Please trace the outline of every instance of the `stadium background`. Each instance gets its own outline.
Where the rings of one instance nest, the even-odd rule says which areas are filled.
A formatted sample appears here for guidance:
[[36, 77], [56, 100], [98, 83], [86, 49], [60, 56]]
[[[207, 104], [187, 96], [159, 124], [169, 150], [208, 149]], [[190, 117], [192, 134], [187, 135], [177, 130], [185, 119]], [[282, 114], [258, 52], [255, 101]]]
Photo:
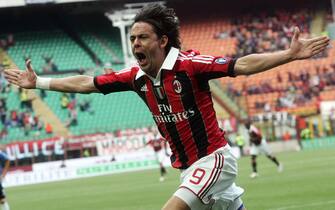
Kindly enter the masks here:
[[[11, 159], [11, 168], [4, 185], [9, 187], [9, 200], [14, 199], [28, 188], [15, 186], [132, 171], [140, 171], [157, 167], [151, 150], [142, 146], [153, 136], [154, 122], [143, 102], [133, 93], [117, 93], [106, 96], [95, 94], [85, 95], [23, 90], [8, 84], [1, 75], [0, 87], [1, 142]], [[308, 176], [309, 161], [316, 156], [321, 157], [320, 162], [331, 162], [335, 144], [335, 54], [333, 45], [324, 53], [308, 60], [294, 62], [263, 73], [247, 77], [224, 78], [210, 83], [220, 126], [227, 131], [233, 147], [236, 134], [240, 133], [248, 140], [242, 121], [251, 118], [271, 143], [272, 149], [284, 160], [289, 172], [280, 176], [272, 174], [271, 167], [264, 167], [271, 172], [264, 171], [266, 184], [259, 181], [259, 185], [265, 184], [264, 191], [271, 189], [271, 183], [278, 183], [279, 178], [291, 183], [290, 177], [300, 175], [293, 165], [294, 161], [305, 162], [306, 183], [310, 183], [309, 178], [321, 175], [331, 164], [320, 167], [318, 173]], [[39, 75], [53, 77], [81, 74], [96, 75], [102, 74], [105, 67], [118, 71], [133, 62], [126, 43], [121, 34], [122, 28], [115, 27], [116, 22], [127, 25], [143, 1], [90, 1], [55, 1], [13, 0], [0, 2], [1, 44], [0, 56], [1, 68], [16, 67], [24, 69], [25, 59], [31, 58], [35, 69]], [[267, 1], [263, 0], [243, 1], [174, 1], [165, 2], [175, 9], [181, 21], [181, 36], [184, 50], [197, 49], [202, 53], [237, 57], [256, 52], [268, 52], [287, 48], [292, 34], [292, 27], [298, 25], [305, 37], [324, 34], [335, 38], [331, 1], [305, 1], [299, 0]], [[140, 178], [135, 183], [157, 184], [156, 171], [149, 170], [151, 177], [144, 172], [126, 173], [130, 178], [140, 173]], [[246, 178], [249, 173], [248, 157], [241, 157], [242, 182], [257, 189], [257, 183]], [[254, 209], [271, 209], [271, 204], [261, 204], [252, 201], [265, 193], [247, 195]], [[335, 202], [321, 193], [320, 199], [310, 203], [325, 207]], [[287, 209], [310, 209], [301, 207], [294, 208], [294, 196], [288, 196]], [[178, 180], [176, 172], [171, 172], [171, 178], [168, 184], [176, 185]], [[98, 209], [113, 209], [113, 203], [107, 201]], [[324, 194], [335, 194], [335, 189], [325, 185]], [[301, 193], [313, 193], [301, 183]], [[30, 190], [42, 193], [40, 187], [28, 186]], [[121, 178], [115, 175], [104, 178], [116, 180]], [[75, 203], [70, 209], [84, 209]], [[87, 181], [100, 178], [83, 179], [82, 186]], [[158, 209], [159, 205], [142, 209]], [[248, 155], [248, 143], [244, 149]], [[172, 193], [173, 189], [168, 188], [167, 192]], [[55, 185], [52, 189], [61, 190]], [[97, 184], [92, 182], [89, 188]]]

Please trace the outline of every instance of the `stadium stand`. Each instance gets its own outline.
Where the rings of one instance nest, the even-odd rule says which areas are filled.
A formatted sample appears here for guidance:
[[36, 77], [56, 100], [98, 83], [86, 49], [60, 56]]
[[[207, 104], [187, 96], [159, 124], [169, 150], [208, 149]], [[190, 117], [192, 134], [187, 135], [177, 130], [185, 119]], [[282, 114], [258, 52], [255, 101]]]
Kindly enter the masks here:
[[[89, 17], [85, 16], [71, 16], [67, 18], [73, 22], [71, 24], [75, 30], [75, 31], [80, 37], [96, 55], [102, 62], [102, 64], [106, 66], [111, 65], [114, 69], [118, 70], [123, 68], [123, 56], [121, 42], [120, 33], [119, 29], [111, 26], [111, 22], [105, 17], [101, 15], [90, 15]], [[95, 24], [99, 22], [99, 25]]]
[[[324, 11], [316, 12], [310, 9], [298, 9], [289, 10], [265, 11], [258, 15], [247, 14], [238, 14], [240, 18], [237, 20], [233, 18], [219, 16], [200, 21], [184, 21], [182, 34], [185, 45], [184, 47], [190, 46], [194, 47], [203, 53], [210, 53], [223, 54], [238, 57], [251, 53], [264, 52], [262, 50], [269, 52], [287, 48], [289, 43], [293, 25], [299, 25], [303, 33], [303, 36], [309, 36], [310, 31], [317, 32], [321, 32], [320, 25], [325, 16]], [[221, 79], [221, 83], [230, 92], [229, 95], [235, 98], [244, 98], [249, 115], [253, 115], [264, 112], [264, 105], [268, 109], [275, 111], [282, 110], [296, 112], [295, 105], [308, 107], [318, 102], [318, 94], [308, 97], [304, 93], [310, 92], [312, 88], [310, 84], [303, 84], [302, 81], [292, 81], [292, 77], [299, 77], [302, 72], [307, 71], [310, 77], [319, 77], [318, 69], [324, 69], [325, 74], [329, 74], [333, 71], [334, 49], [329, 49], [327, 54], [322, 55], [306, 61], [297, 61], [277, 68], [269, 71], [248, 77], [241, 77], [237, 80], [228, 78]], [[288, 106], [279, 106], [280, 99], [285, 100], [290, 90], [293, 95], [292, 105]], [[304, 92], [298, 91], [299, 87], [303, 90], [303, 86], [307, 86]], [[325, 85], [325, 89], [332, 89], [333, 87]], [[267, 30], [265, 34], [259, 32]], [[321, 100], [325, 100], [324, 96]]]
[[[121, 94], [116, 93], [106, 97], [97, 94], [85, 95], [76, 95], [73, 97], [72, 108], [61, 109], [60, 100], [62, 94], [54, 92], [46, 92], [42, 98], [44, 102], [59, 119], [70, 131], [71, 135], [77, 135], [111, 131], [129, 128], [134, 128], [153, 125], [153, 121], [144, 104], [139, 98], [132, 93]], [[34, 66], [39, 74], [51, 74], [54, 78], [66, 74], [75, 74], [77, 69], [81, 73], [86, 70], [90, 74], [100, 74], [102, 71], [102, 67], [97, 66], [88, 54], [67, 31], [63, 26], [65, 24], [49, 24], [54, 22], [50, 20], [44, 24], [39, 24], [37, 29], [34, 24], [21, 26], [26, 30], [22, 31], [17, 31], [13, 33], [15, 40], [15, 45], [8, 49], [7, 53], [12, 60], [19, 68], [24, 69], [25, 67], [24, 63], [26, 58], [31, 58]], [[93, 15], [92, 18], [100, 23], [99, 28], [94, 24], [84, 24], [86, 19], [78, 16], [71, 16], [61, 20], [71, 22], [77, 26], [74, 30], [84, 42], [97, 56], [105, 64], [111, 63], [114, 70], [121, 70], [123, 66], [120, 38], [118, 29], [113, 28], [107, 18], [101, 15]], [[41, 135], [35, 136], [29, 133], [24, 138], [22, 130], [17, 129], [11, 129], [4, 141], [26, 140], [47, 137], [50, 135]], [[14, 91], [10, 91], [6, 96], [9, 109], [19, 104], [17, 95]], [[85, 110], [80, 111], [80, 104], [86, 102], [90, 102], [90, 108], [94, 112], [90, 113]], [[46, 68], [50, 60], [57, 66], [56, 70]], [[77, 123], [69, 123], [74, 115], [77, 119]], [[36, 96], [41, 96], [40, 91], [36, 91]]]
[[[14, 34], [16, 42], [15, 46], [9, 49], [8, 54], [13, 60], [21, 69], [25, 67], [25, 61], [24, 57], [26, 56], [33, 60], [36, 67], [37, 72], [42, 73], [48, 73], [48, 71], [60, 71], [76, 69], [81, 68], [93, 68], [95, 65], [87, 54], [72, 40], [68, 37], [65, 33], [58, 29], [56, 29], [45, 31], [41, 30], [41, 31], [26, 32]], [[54, 70], [45, 68], [48, 59], [52, 59], [54, 63], [58, 66], [58, 70]]]
[[[6, 50], [8, 54], [18, 67], [24, 68], [24, 60], [29, 57], [33, 60], [33, 64], [39, 74], [46, 74], [57, 75], [84, 73], [93, 75], [102, 73], [102, 66], [111, 65], [115, 71], [122, 69], [124, 64], [119, 29], [113, 27], [109, 20], [101, 13], [91, 13], [82, 15], [69, 14], [52, 16], [45, 15], [38, 15], [31, 17], [23, 15], [10, 24], [11, 33], [15, 40], [15, 44]], [[197, 49], [202, 53], [221, 54], [237, 57], [248, 53], [259, 52], [259, 48], [271, 51], [287, 47], [291, 33], [290, 26], [298, 24], [302, 30], [305, 36], [322, 31], [320, 25], [326, 20], [324, 11], [318, 12], [298, 8], [288, 9], [280, 9], [275, 12], [266, 10], [257, 15], [253, 15], [255, 11], [245, 12], [244, 10], [228, 11], [224, 14], [219, 13], [215, 5], [211, 5], [208, 9], [214, 11], [208, 16], [208, 11], [187, 11], [179, 16], [182, 18], [181, 35], [184, 49], [192, 48]], [[69, 96], [70, 108], [61, 108], [61, 100], [62, 94], [53, 92], [41, 93], [36, 90], [36, 94], [51, 111], [69, 131], [70, 135], [86, 134], [149, 126], [153, 126], [153, 121], [143, 103], [132, 93], [116, 93], [106, 97], [97, 94]], [[253, 115], [268, 111], [290, 110], [294, 113], [299, 113], [295, 107], [278, 107], [279, 98], [289, 95], [294, 83], [296, 95], [303, 95], [303, 89], [298, 90], [304, 83], [298, 79], [292, 83], [292, 77], [299, 78], [303, 71], [308, 71], [311, 77], [317, 74], [318, 67], [327, 74], [335, 71], [333, 63], [335, 54], [334, 49], [329, 49], [328, 54], [306, 61], [299, 61], [250, 77], [240, 77], [234, 80], [227, 78], [221, 79], [221, 87], [224, 93], [217, 92], [217, 96], [230, 100], [225, 104], [230, 104], [238, 110], [246, 110], [249, 115]], [[317, 107], [318, 100], [332, 100], [334, 95], [334, 88], [331, 80], [326, 82], [325, 86], [320, 93], [320, 97], [314, 96], [304, 103], [300, 101], [299, 106], [305, 107]], [[7, 97], [9, 102], [17, 105], [17, 99], [14, 93], [10, 92]], [[89, 111], [81, 108], [85, 102], [89, 107]], [[201, 13], [207, 13], [207, 19], [202, 18]], [[267, 33], [262, 34], [258, 31], [268, 29]], [[32, 139], [36, 138], [29, 135], [23, 139]], [[8, 135], [8, 139], [16, 140], [12, 135]], [[74, 118], [76, 119], [74, 123], [69, 122]], [[239, 16], [239, 21], [236, 20], [235, 16]], [[246, 42], [253, 39], [254, 43]], [[328, 75], [326, 78], [333, 78]], [[284, 29], [285, 33], [281, 33]]]

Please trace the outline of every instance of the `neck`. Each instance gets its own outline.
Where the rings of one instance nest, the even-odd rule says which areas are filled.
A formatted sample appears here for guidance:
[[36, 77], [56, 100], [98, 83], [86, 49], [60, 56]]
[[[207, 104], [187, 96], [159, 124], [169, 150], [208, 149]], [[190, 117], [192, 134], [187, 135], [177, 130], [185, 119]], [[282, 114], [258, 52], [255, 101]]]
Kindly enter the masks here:
[[159, 61], [156, 66], [147, 72], [146, 73], [152, 77], [155, 78], [157, 77], [157, 75], [159, 72], [162, 66], [165, 59], [165, 57], [163, 57], [160, 59], [160, 63]]
[[151, 76], [151, 77], [156, 78], [166, 58], [166, 56], [165, 51], [160, 51], [157, 55], [155, 60], [156, 62], [155, 61], [151, 67], [153, 67], [145, 73]]
[[155, 69], [149, 72], [146, 72], [148, 75], [154, 78], [156, 78], [159, 71], [159, 69]]

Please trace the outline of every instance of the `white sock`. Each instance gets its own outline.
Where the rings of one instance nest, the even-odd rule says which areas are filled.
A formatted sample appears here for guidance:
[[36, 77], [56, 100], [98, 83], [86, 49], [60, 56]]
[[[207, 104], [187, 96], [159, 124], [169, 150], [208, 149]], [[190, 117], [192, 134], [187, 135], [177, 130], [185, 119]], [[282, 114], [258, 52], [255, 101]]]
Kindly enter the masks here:
[[2, 210], [10, 210], [10, 208], [7, 202], [5, 202], [2, 204], [1, 205]]

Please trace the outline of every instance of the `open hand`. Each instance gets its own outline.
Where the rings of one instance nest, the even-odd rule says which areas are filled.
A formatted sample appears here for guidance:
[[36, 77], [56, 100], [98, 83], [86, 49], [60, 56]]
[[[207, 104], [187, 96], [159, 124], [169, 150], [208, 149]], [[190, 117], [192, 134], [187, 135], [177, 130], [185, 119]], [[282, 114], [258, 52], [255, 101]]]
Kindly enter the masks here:
[[104, 73], [107, 74], [113, 73], [115, 71], [111, 68], [104, 68]]
[[326, 49], [326, 48], [329, 44], [330, 39], [326, 36], [321, 36], [313, 38], [307, 39], [299, 39], [300, 31], [298, 27], [295, 27], [294, 30], [294, 35], [293, 35], [290, 47], [290, 52], [293, 59], [294, 60], [296, 60], [308, 58], [313, 56], [321, 52]]
[[36, 82], [37, 76], [31, 65], [31, 61], [30, 59], [26, 61], [26, 69], [25, 71], [17, 69], [5, 69], [4, 72], [4, 76], [10, 83], [18, 86], [24, 88], [28, 89], [32, 89], [36, 87]]

